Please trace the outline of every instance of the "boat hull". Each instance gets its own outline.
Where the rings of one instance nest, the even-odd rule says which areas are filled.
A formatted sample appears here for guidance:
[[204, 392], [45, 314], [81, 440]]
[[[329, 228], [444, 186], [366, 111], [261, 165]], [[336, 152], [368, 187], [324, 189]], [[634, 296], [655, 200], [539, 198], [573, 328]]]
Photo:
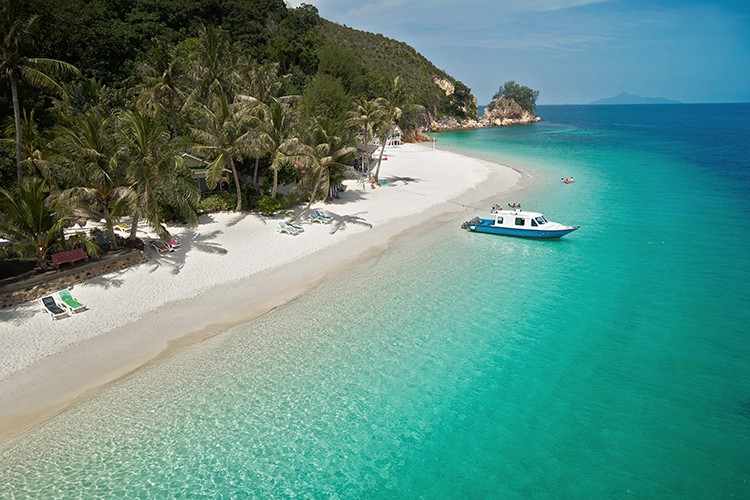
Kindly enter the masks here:
[[538, 230], [512, 228], [504, 227], [500, 227], [481, 223], [479, 224], [469, 224], [468, 229], [473, 232], [528, 238], [549, 239], [560, 238], [578, 229], [578, 227], [567, 227], [559, 229], [549, 230], [540, 229]]

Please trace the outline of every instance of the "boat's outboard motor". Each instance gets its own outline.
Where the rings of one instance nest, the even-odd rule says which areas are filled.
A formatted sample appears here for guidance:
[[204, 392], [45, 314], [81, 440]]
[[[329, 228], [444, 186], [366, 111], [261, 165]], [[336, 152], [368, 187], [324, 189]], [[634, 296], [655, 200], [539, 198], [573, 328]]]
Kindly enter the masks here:
[[468, 229], [470, 225], [477, 225], [481, 223], [481, 219], [479, 217], [475, 217], [469, 221], [465, 221], [461, 226], [462, 229]]

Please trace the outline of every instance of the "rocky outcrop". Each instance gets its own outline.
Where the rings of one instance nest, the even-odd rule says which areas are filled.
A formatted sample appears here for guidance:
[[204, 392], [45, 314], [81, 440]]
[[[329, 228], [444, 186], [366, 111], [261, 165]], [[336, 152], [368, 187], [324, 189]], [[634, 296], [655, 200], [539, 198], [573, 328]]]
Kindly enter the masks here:
[[416, 129], [412, 129], [404, 132], [402, 136], [402, 142], [407, 143], [433, 142], [434, 139], [428, 136], [421, 130]]
[[433, 76], [433, 82], [444, 91], [446, 96], [449, 96], [455, 93], [455, 85], [450, 81], [446, 79], [437, 76]]
[[509, 99], [503, 97], [489, 104], [486, 108], [483, 115], [479, 120], [486, 126], [509, 126], [519, 124], [528, 124], [540, 121], [540, 117], [536, 116], [524, 109], [513, 100]]
[[474, 119], [472, 118], [461, 120], [451, 117], [445, 117], [431, 121], [426, 130], [433, 132], [438, 132], [452, 130], [470, 129], [490, 127], [507, 126], [536, 123], [542, 119], [523, 109], [512, 99], [500, 98], [487, 106], [484, 113], [481, 117]]
[[460, 120], [454, 117], [444, 117], [432, 121], [428, 127], [427, 130], [431, 132], [437, 132], [449, 130], [454, 130], [468, 128], [476, 128], [469, 126], [469, 120]]

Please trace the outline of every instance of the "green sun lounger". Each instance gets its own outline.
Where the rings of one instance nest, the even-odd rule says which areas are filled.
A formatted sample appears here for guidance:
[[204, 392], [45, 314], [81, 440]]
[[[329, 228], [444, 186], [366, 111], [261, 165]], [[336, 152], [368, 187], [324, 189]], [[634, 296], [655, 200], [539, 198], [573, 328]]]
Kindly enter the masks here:
[[304, 231], [303, 229], [294, 226], [290, 224], [284, 222], [280, 222], [278, 232], [283, 233], [281, 234], [297, 235]]
[[63, 303], [63, 307], [67, 308], [71, 313], [76, 313], [81, 312], [87, 309], [87, 307], [79, 302], [73, 297], [68, 289], [63, 289], [58, 292], [58, 294]]

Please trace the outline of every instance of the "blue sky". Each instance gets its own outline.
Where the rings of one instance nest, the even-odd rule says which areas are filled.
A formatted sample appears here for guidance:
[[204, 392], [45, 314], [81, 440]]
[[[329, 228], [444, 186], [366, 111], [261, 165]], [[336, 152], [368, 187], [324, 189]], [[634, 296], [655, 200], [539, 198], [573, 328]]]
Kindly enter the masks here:
[[[687, 102], [750, 102], [750, 1], [658, 0], [376, 0], [308, 0], [303, 3], [315, 5], [322, 17], [353, 28], [378, 33], [409, 44], [439, 67], [471, 88], [481, 104], [487, 103], [503, 82], [512, 80], [540, 91], [539, 104], [586, 103], [623, 92], [650, 97], [662, 97]], [[290, 6], [300, 5], [298, 0], [287, 1]]]

